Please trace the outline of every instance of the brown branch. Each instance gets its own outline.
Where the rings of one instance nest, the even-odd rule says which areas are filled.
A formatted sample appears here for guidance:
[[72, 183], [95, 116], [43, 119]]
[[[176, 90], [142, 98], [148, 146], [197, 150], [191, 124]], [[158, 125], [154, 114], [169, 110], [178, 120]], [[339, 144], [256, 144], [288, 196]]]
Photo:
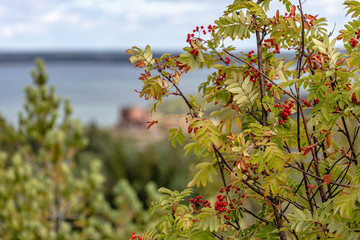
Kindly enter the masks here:
[[357, 159], [357, 155], [354, 148], [353, 144], [350, 138], [350, 135], [348, 130], [347, 125], [343, 116], [341, 117], [344, 127], [345, 131], [346, 135], [345, 133], [347, 139], [352, 153], [352, 157], [355, 164], [356, 165], [358, 164]]
[[[257, 52], [258, 66], [259, 72], [263, 72], [262, 51], [262, 39], [260, 36], [260, 32], [258, 31], [256, 31], [257, 48]], [[260, 91], [261, 97], [260, 101], [263, 102], [263, 98], [265, 97], [265, 82], [264, 75], [259, 75]], [[267, 112], [263, 105], [263, 104], [261, 105], [262, 113], [262, 125], [266, 127]]]
[[[288, 163], [285, 163], [286, 165], [303, 173], [312, 177], [321, 181], [322, 182], [324, 182], [324, 178], [323, 180], [322, 178], [317, 176], [317, 175], [312, 174], [306, 171], [292, 165]], [[330, 182], [331, 184], [340, 186], [348, 188], [351, 188], [351, 186], [339, 183], [338, 183], [331, 181]]]
[[[224, 187], [225, 187], [226, 189], [227, 185], [224, 174], [223, 167], [224, 163], [223, 161], [221, 166], [221, 164], [219, 160], [218, 154], [215, 154], [216, 156], [217, 161], [220, 171]], [[227, 191], [226, 192], [227, 194]]]
[[223, 236], [217, 234], [213, 232], [212, 233], [217, 239], [222, 240], [224, 239]]
[[240, 207], [239, 209], [246, 213], [247, 213], [259, 220], [267, 224], [270, 224], [275, 225], [274, 223], [267, 220], [258, 216], [249, 210], [243, 207]]
[[[305, 22], [304, 17], [302, 9], [302, 5], [301, 0], [299, 0], [299, 4], [298, 8], [300, 12], [301, 16], [302, 25], [301, 34], [300, 53], [298, 58], [297, 69], [297, 77], [299, 80], [301, 73], [301, 63], [302, 59], [304, 56], [304, 46], [305, 38], [304, 40], [305, 32], [304, 26]], [[300, 102], [300, 97], [299, 88], [295, 82], [296, 93], [297, 91], [298, 103], [298, 109], [299, 109], [302, 116], [304, 128], [309, 145], [312, 145], [312, 143], [307, 126], [305, 115], [302, 106]], [[311, 151], [314, 161], [314, 166], [317, 177], [321, 179], [321, 175], [319, 169], [319, 161], [316, 155], [313, 147], [312, 146]], [[326, 202], [326, 197], [324, 189], [320, 182], [319, 182], [317, 178], [316, 180], [320, 189], [320, 193], [322, 201], [322, 202]]]
[[232, 172], [232, 168], [231, 167], [227, 162], [222, 154], [219, 150], [215, 145], [216, 144], [212, 143], [212, 146], [216, 154], [218, 154], [219, 158], [220, 157], [222, 161], [226, 166], [230, 172]]
[[305, 210], [306, 208], [303, 206], [297, 203], [292, 201], [288, 198], [283, 198], [285, 197], [277, 196], [280, 198], [295, 206], [296, 207], [301, 210]]
[[[172, 80], [170, 76], [165, 76], [167, 75], [163, 74], [163, 69], [162, 69], [158, 66], [153, 65], [159, 73], [171, 83], [173, 84], [173, 85], [176, 89], [187, 105], [189, 107], [190, 111], [194, 110], [193, 107], [189, 101], [182, 92], [177, 85], [178, 84], [175, 84], [173, 80]], [[191, 114], [192, 116], [192, 113]]]

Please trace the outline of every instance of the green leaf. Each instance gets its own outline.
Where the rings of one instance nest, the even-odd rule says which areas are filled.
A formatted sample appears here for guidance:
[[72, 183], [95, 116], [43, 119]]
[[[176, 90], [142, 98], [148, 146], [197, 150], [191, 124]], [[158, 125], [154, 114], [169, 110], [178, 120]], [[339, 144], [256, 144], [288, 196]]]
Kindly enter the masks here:
[[151, 47], [148, 45], [147, 45], [144, 52], [144, 59], [149, 62], [153, 59], [152, 58], [153, 55], [151, 51]]
[[284, 75], [282, 71], [278, 71], [279, 76], [282, 82], [287, 82], [288, 81]]

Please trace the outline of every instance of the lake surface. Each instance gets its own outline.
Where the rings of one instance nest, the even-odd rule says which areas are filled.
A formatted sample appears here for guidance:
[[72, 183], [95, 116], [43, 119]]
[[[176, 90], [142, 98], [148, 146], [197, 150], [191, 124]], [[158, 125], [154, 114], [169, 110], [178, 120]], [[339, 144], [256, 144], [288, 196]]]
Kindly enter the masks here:
[[[71, 61], [72, 62], [45, 62], [46, 71], [49, 76], [49, 85], [56, 85], [56, 94], [62, 97], [70, 98], [74, 111], [74, 117], [78, 118], [85, 124], [93, 122], [103, 126], [111, 126], [115, 125], [118, 119], [118, 113], [121, 108], [128, 106], [145, 106], [149, 103], [139, 98], [137, 93], [133, 90], [141, 89], [142, 83], [138, 78], [141, 70], [134, 67], [128, 62], [123, 61], [119, 62], [115, 62]], [[17, 124], [17, 116], [22, 107], [24, 100], [24, 87], [32, 83], [30, 72], [36, 65], [29, 62], [0, 63], [0, 112], [9, 121], [13, 124]], [[204, 72], [195, 71], [182, 78], [180, 85], [185, 93], [196, 92], [198, 86], [206, 77], [211, 71], [208, 70]]]

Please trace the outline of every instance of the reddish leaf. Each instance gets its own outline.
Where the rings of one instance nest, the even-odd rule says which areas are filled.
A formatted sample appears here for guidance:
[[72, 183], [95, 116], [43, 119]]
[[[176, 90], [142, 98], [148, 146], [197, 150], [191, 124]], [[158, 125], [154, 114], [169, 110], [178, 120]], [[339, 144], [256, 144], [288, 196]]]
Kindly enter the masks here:
[[294, 4], [293, 6], [292, 6], [290, 11], [292, 16], [296, 15], [295, 14], [295, 12], [296, 8]]
[[147, 64], [148, 63], [144, 60], [142, 60], [138, 62], [135, 66], [141, 68], [145, 67]]
[[247, 166], [245, 161], [243, 160], [241, 160], [240, 163], [240, 167], [242, 172], [247, 172]]
[[332, 174], [331, 173], [329, 174], [324, 175], [324, 182], [327, 184], [329, 184], [331, 181]]
[[281, 187], [285, 189], [287, 189], [293, 192], [295, 192], [295, 190], [287, 186], [283, 185]]
[[266, 202], [265, 206], [269, 206], [271, 204], [269, 200], [266, 198], [266, 200], [265, 198]]
[[311, 184], [307, 185], [308, 188], [312, 190], [316, 188], [316, 186], [314, 185], [309, 185]]
[[188, 133], [189, 135], [192, 131], [193, 129], [190, 125], [188, 128]]
[[307, 185], [307, 188], [311, 189], [310, 190], [309, 194], [311, 195], [312, 194], [312, 190], [316, 188], [316, 186], [314, 185], [309, 185], [311, 184]]
[[305, 155], [310, 151], [312, 151], [310, 150], [318, 144], [319, 143], [315, 143], [315, 144], [310, 145], [306, 147], [301, 148], [298, 150], [303, 151], [304, 151], [303, 155]]
[[142, 76], [138, 78], [140, 79], [138, 80], [144, 80], [150, 77], [151, 77], [151, 76], [150, 72], [149, 72], [145, 70], [145, 74], [143, 73], [139, 74]]

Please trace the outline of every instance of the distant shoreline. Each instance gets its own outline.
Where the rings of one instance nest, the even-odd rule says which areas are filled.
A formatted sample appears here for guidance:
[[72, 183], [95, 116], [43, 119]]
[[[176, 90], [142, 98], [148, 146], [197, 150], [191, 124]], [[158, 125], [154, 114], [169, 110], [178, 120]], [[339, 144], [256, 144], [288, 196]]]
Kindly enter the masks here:
[[[49, 52], [0, 52], [0, 64], [19, 63], [32, 63], [36, 58], [40, 58], [47, 62], [89, 62], [100, 63], [123, 62], [128, 62], [129, 56], [125, 51], [105, 51], [101, 52], [93, 51], [95, 52], [87, 51], [89, 52], [75, 51], [63, 51], [55, 52], [57, 51]], [[279, 54], [279, 58], [285, 57], [286, 58], [295, 56], [295, 52], [289, 52], [284, 54]], [[154, 57], [160, 57], [164, 52], [156, 51], [158, 52], [154, 52]], [[175, 52], [174, 55], [180, 54]], [[340, 51], [344, 53], [344, 50]]]
[[128, 61], [129, 56], [124, 52], [115, 52], [111, 53], [105, 52], [61, 52], [31, 53], [12, 53], [14, 52], [8, 53], [0, 52], [0, 64], [15, 63], [33, 62], [36, 58], [40, 58], [47, 62], [121, 62]]
[[[3, 52], [0, 51], [0, 64], [19, 63], [32, 63], [36, 58], [40, 58], [46, 62], [95, 62], [99, 63], [122, 62], [128, 62], [129, 56], [125, 51], [120, 51], [106, 52], [108, 51], [100, 52], [92, 51], [86, 52], [82, 52], [70, 51], [64, 52], [62, 51], [56, 52]], [[160, 57], [162, 53], [158, 52], [154, 52], [154, 57]]]

